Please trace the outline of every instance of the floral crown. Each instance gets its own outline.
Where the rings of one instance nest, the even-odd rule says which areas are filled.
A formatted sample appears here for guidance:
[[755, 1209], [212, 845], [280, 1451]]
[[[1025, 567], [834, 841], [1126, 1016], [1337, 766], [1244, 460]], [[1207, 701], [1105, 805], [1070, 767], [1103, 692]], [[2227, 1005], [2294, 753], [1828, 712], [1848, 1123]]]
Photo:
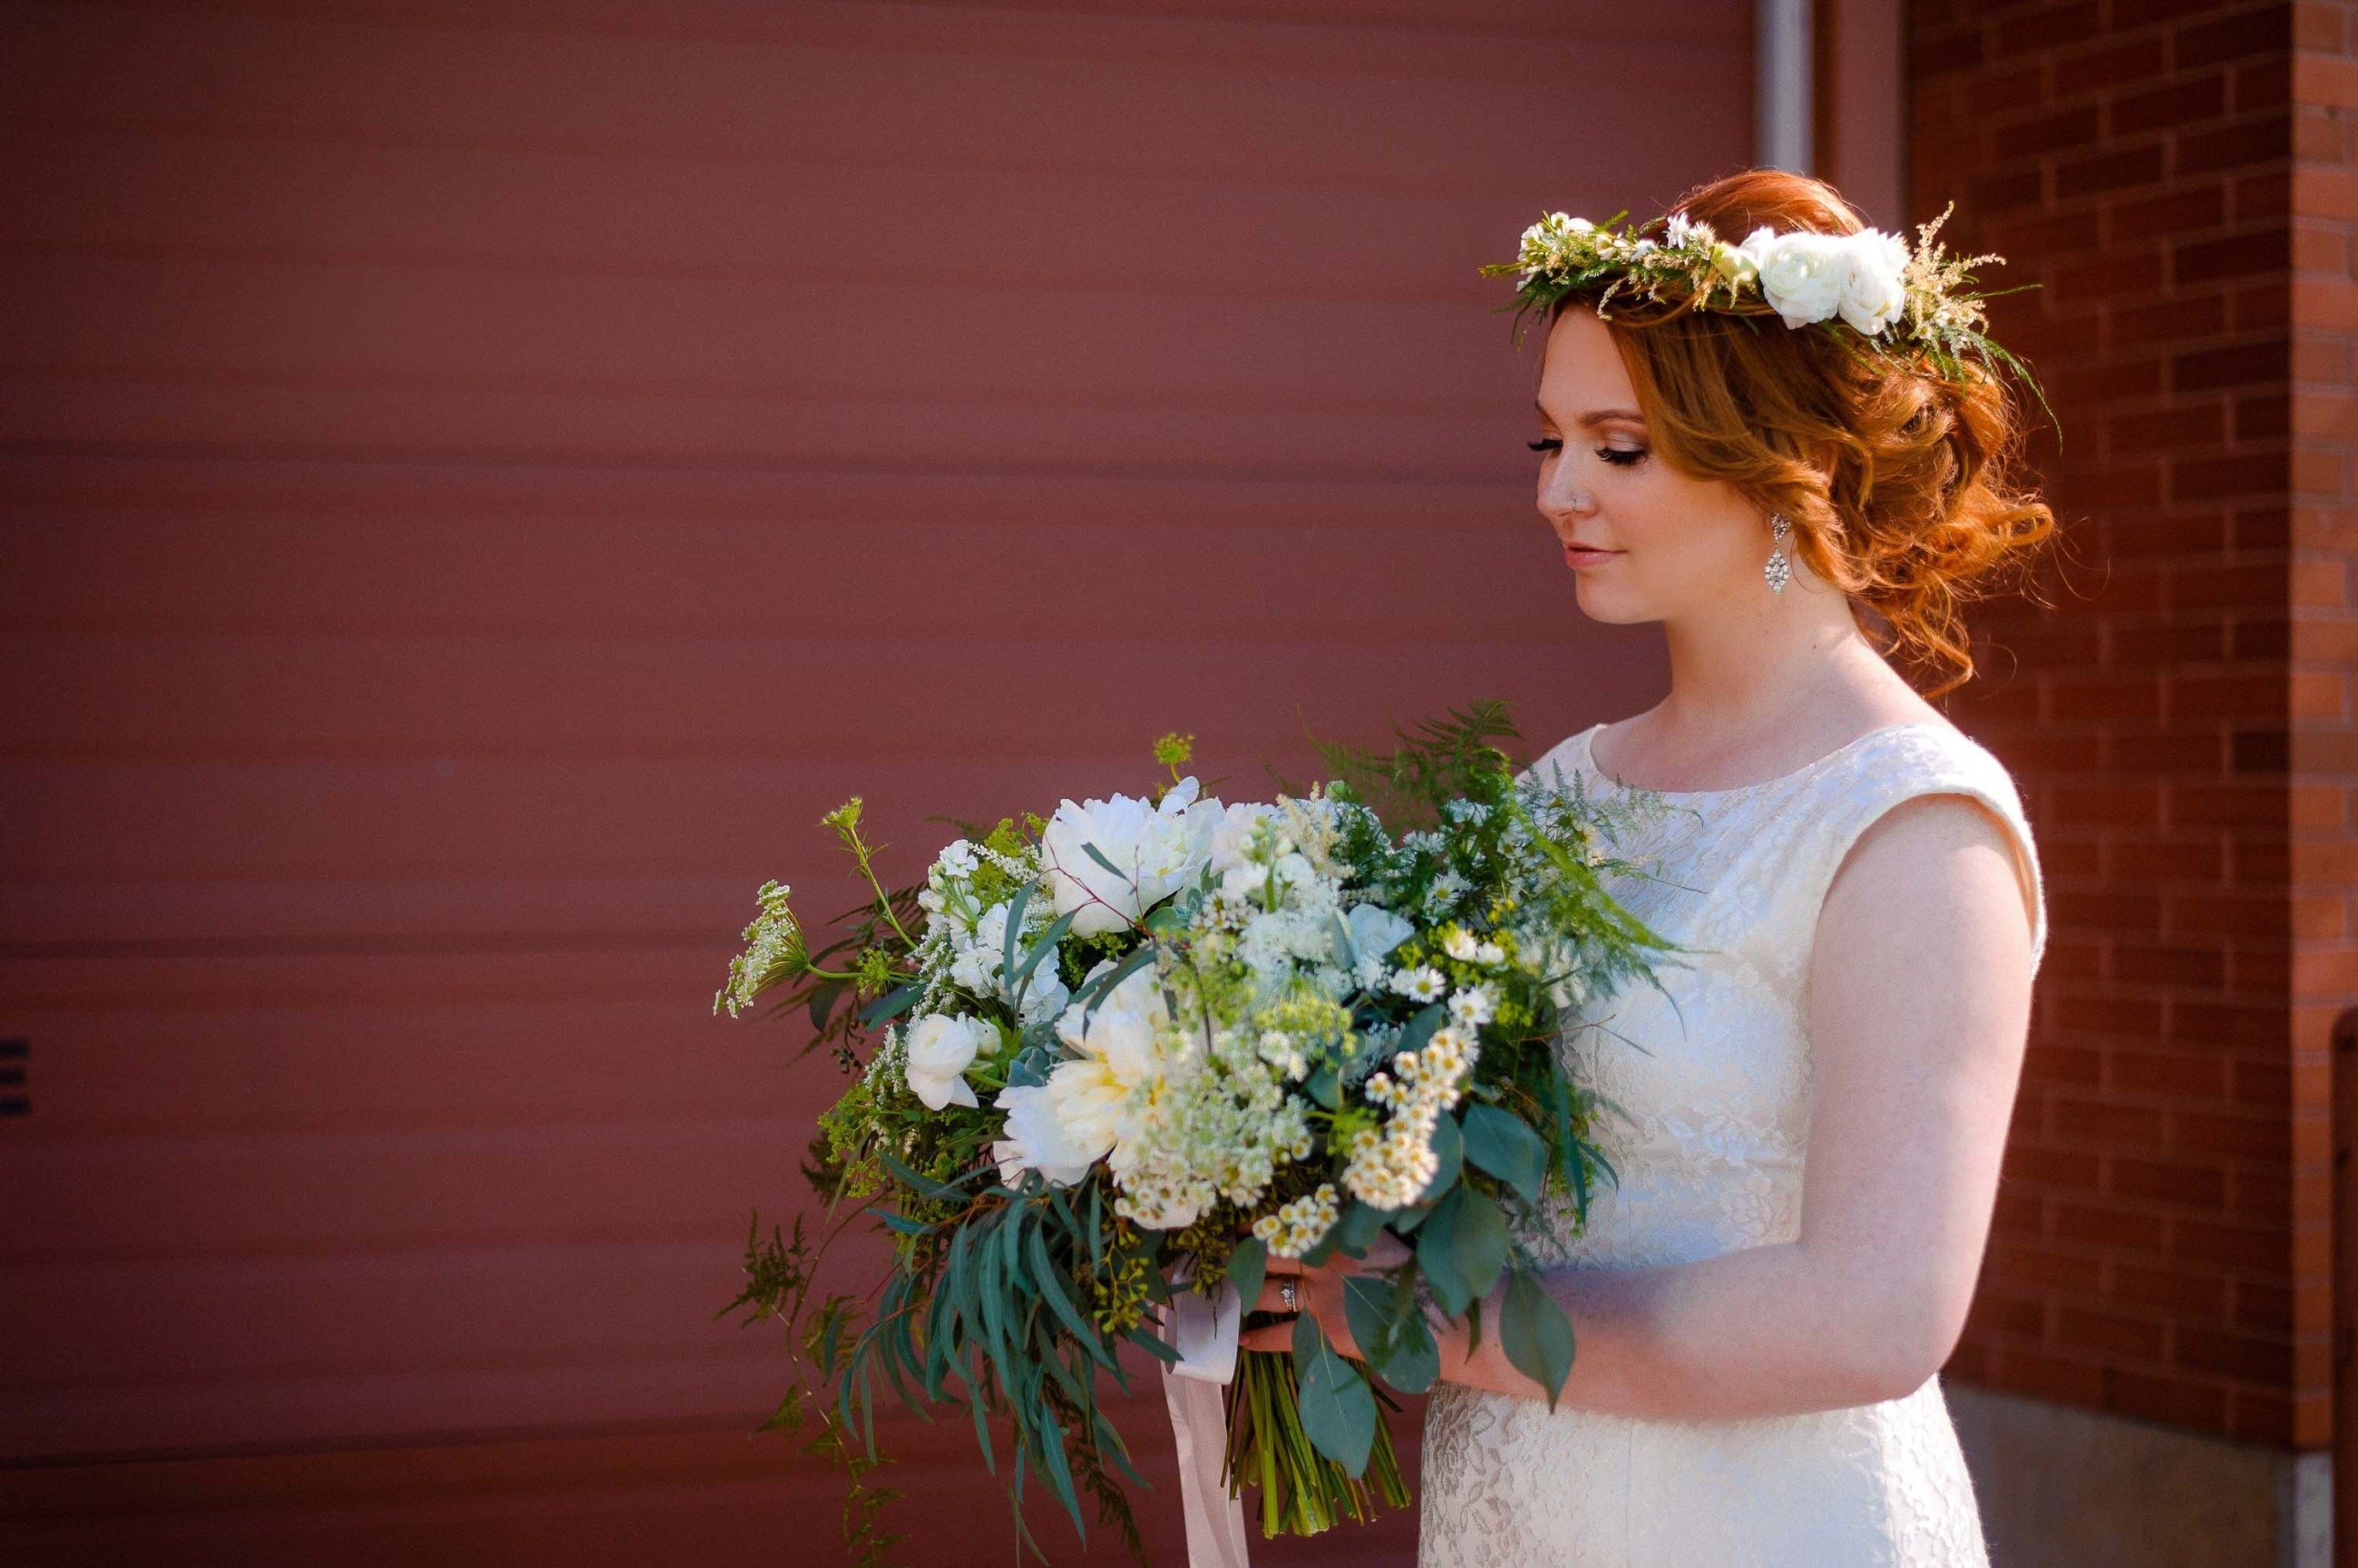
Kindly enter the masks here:
[[1709, 225], [1675, 212], [1661, 221], [1661, 237], [1641, 236], [1638, 224], [1622, 224], [1627, 209], [1600, 224], [1555, 211], [1524, 231], [1517, 260], [1481, 266], [1482, 276], [1522, 275], [1514, 303], [1519, 331], [1527, 312], [1544, 319], [1557, 300], [1577, 289], [1606, 284], [1595, 303], [1601, 319], [1617, 295], [1682, 309], [1711, 310], [1749, 317], [1777, 314], [1790, 330], [1819, 324], [1841, 340], [1845, 324], [1876, 351], [1927, 360], [1945, 376], [1959, 377], [1966, 355], [2004, 362], [2045, 399], [2025, 363], [1985, 335], [1985, 300], [1996, 296], [1971, 288], [1974, 266], [2006, 259], [1995, 254], [1952, 258], [1932, 237], [1955, 204], [1919, 229], [1916, 245], [1872, 227], [1849, 235], [1758, 228], [1738, 244], [1718, 237]]

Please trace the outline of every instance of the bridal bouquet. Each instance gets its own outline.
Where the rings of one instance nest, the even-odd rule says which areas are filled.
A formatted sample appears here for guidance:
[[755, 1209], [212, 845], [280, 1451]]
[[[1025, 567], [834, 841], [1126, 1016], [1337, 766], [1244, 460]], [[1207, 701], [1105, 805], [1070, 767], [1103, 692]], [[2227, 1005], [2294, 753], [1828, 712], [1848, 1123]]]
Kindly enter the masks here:
[[1178, 772], [1190, 746], [1174, 735], [1157, 747], [1170, 784], [967, 830], [935, 857], [919, 885], [885, 889], [855, 799], [827, 817], [864, 879], [868, 897], [819, 948], [773, 881], [715, 1004], [735, 1016], [775, 990], [851, 1080], [819, 1122], [804, 1173], [830, 1203], [857, 1202], [892, 1234], [892, 1263], [870, 1321], [843, 1295], [809, 1307], [817, 1254], [800, 1226], [748, 1241], [748, 1288], [730, 1307], [795, 1325], [818, 1389], [795, 1385], [773, 1423], [799, 1427], [811, 1402], [827, 1424], [818, 1440], [853, 1472], [845, 1533], [859, 1546], [886, 1493], [863, 1496], [879, 1373], [921, 1414], [957, 1380], [988, 1464], [994, 1414], [1011, 1418], [1016, 1528], [1026, 1470], [1043, 1475], [1082, 1533], [1077, 1488], [1144, 1558], [1115, 1469], [1143, 1486], [1099, 1400], [1098, 1373], [1126, 1390], [1120, 1346], [1180, 1359], [1158, 1327], [1182, 1292], [1255, 1301], [1270, 1258], [1362, 1257], [1389, 1230], [1401, 1261], [1352, 1278], [1346, 1304], [1363, 1361], [1342, 1356], [1307, 1312], [1295, 1318], [1292, 1355], [1242, 1352], [1228, 1381], [1225, 1479], [1260, 1487], [1262, 1533], [1311, 1533], [1407, 1501], [1375, 1385], [1422, 1393], [1441, 1366], [1430, 1313], [1470, 1321], [1504, 1274], [1497, 1332], [1509, 1361], [1554, 1393], [1574, 1357], [1574, 1332], [1514, 1238], [1552, 1193], [1582, 1209], [1604, 1162], [1587, 1140], [1594, 1103], [1554, 1051], [1559, 1009], [1643, 976], [1659, 940], [1601, 890], [1617, 809], [1519, 773], [1492, 741], [1514, 733], [1499, 706], [1422, 727], [1388, 756], [1321, 747], [1337, 778], [1264, 802], [1220, 802]]

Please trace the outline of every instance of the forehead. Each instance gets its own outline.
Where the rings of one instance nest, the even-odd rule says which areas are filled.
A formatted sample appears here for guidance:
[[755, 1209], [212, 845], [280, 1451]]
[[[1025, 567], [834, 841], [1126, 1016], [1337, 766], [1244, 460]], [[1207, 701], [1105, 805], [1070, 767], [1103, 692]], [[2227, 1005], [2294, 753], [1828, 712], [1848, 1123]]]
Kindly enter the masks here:
[[1588, 410], [1608, 407], [1636, 408], [1634, 387], [1611, 332], [1589, 308], [1576, 306], [1566, 308], [1552, 323], [1546, 343], [1537, 399], [1544, 411], [1571, 419]]

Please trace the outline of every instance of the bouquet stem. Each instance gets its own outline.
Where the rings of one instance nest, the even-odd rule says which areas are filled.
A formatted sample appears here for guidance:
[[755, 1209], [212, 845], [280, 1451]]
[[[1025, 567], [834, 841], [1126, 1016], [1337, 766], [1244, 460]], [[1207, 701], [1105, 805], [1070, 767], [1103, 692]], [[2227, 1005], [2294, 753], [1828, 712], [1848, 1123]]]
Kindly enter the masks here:
[[[1331, 1528], [1346, 1511], [1355, 1522], [1372, 1519], [1378, 1505], [1400, 1509], [1411, 1501], [1398, 1465], [1388, 1422], [1378, 1415], [1368, 1459], [1361, 1476], [1355, 1477], [1313, 1445], [1300, 1422], [1297, 1370], [1292, 1353], [1240, 1350], [1237, 1374], [1228, 1387], [1227, 1480], [1233, 1498], [1248, 1480], [1260, 1487], [1262, 1536], [1313, 1535]], [[1352, 1361], [1387, 1407], [1397, 1408], [1360, 1362]]]

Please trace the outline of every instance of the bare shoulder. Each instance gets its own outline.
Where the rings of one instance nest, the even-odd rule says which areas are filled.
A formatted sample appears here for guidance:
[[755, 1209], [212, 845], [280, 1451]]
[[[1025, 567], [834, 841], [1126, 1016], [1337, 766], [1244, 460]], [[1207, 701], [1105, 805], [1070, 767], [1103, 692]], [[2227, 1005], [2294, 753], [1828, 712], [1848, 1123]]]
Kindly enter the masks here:
[[1985, 954], [1987, 944], [2019, 942], [2027, 953], [2031, 935], [2016, 861], [2012, 829], [1990, 805], [1970, 793], [1937, 792], [1910, 796], [1884, 810], [1857, 836], [1835, 871], [1820, 915], [1820, 935], [1877, 947], [1887, 942], [1963, 941]]

